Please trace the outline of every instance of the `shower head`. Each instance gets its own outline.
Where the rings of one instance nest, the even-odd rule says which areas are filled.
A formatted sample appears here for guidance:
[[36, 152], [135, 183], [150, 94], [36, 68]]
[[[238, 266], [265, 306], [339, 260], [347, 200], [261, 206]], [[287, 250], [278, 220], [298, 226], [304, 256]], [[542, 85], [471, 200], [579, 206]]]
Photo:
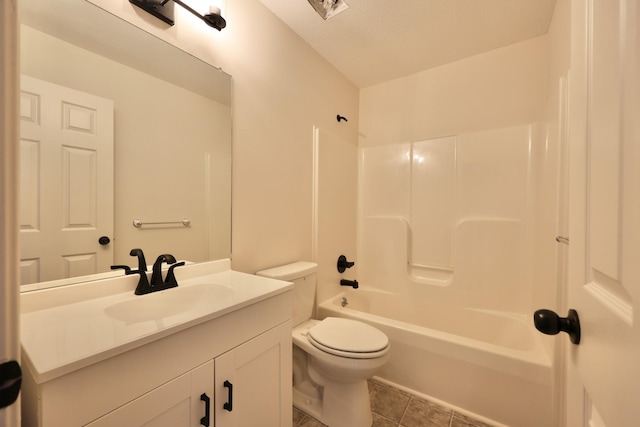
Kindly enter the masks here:
[[349, 7], [347, 3], [343, 0], [308, 0], [309, 3], [324, 20], [328, 19], [345, 10]]

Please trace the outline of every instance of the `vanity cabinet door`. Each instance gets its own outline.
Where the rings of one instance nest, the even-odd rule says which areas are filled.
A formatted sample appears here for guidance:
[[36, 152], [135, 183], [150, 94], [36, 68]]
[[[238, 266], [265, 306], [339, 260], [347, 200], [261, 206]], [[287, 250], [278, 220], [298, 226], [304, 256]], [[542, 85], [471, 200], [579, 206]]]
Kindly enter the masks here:
[[215, 359], [215, 409], [216, 427], [239, 427], [243, 426], [284, 427], [292, 425], [292, 377], [291, 356], [292, 352], [291, 329], [290, 321], [268, 331], [222, 355]]
[[185, 426], [194, 427], [201, 426], [201, 418], [210, 415], [209, 426], [213, 426], [213, 413], [206, 414], [207, 404], [200, 397], [204, 394], [213, 400], [213, 361], [210, 361], [153, 390], [87, 425], [93, 427], [135, 426], [156, 427], [168, 427]]

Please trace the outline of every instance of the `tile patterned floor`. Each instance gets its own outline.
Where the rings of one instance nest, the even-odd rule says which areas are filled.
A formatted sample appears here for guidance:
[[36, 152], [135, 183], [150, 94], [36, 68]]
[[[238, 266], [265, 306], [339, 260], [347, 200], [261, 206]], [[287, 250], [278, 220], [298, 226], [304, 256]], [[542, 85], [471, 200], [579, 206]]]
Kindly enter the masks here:
[[[369, 380], [369, 391], [373, 416], [373, 422], [372, 427], [491, 427], [490, 425], [476, 420], [452, 410], [375, 380]], [[294, 408], [293, 427], [328, 427], [300, 411]]]

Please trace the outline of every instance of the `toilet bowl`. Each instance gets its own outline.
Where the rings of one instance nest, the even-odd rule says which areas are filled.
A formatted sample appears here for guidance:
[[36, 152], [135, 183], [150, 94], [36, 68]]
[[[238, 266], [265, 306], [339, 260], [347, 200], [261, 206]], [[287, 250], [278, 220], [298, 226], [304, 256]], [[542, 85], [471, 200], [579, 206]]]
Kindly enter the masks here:
[[349, 383], [370, 378], [381, 368], [388, 359], [389, 344], [388, 339], [382, 332], [362, 322], [348, 319], [336, 318], [328, 318], [321, 321], [315, 320], [310, 320], [294, 328], [292, 337], [293, 344], [304, 350], [313, 360], [315, 369], [324, 377], [331, 381], [338, 383]]
[[311, 319], [316, 283], [316, 264], [305, 262], [299, 262], [256, 273], [259, 275], [294, 282], [293, 328], [292, 332], [293, 352], [293, 402], [294, 406], [330, 427], [371, 427], [372, 417], [368, 390], [367, 379], [374, 375], [389, 359], [389, 341], [385, 334], [373, 327], [360, 321], [331, 317], [321, 320]]

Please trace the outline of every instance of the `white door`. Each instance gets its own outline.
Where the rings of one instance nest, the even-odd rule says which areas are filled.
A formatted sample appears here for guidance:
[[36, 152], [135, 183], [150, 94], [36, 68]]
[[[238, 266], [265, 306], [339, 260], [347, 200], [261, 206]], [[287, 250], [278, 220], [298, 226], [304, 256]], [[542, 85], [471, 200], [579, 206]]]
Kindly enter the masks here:
[[108, 270], [113, 261], [113, 246], [100, 237], [113, 238], [113, 163], [114, 117], [112, 101], [23, 75], [21, 79], [20, 112], [21, 116], [20, 139], [20, 214], [21, 270], [22, 283], [46, 281], [95, 273]]
[[640, 426], [640, 92], [639, 42], [640, 4], [639, 0], [573, 0], [572, 5], [572, 58], [570, 78], [570, 246], [568, 306], [576, 310], [580, 318], [582, 337], [579, 345], [567, 345], [568, 392], [567, 397], [567, 427], [635, 427]]

